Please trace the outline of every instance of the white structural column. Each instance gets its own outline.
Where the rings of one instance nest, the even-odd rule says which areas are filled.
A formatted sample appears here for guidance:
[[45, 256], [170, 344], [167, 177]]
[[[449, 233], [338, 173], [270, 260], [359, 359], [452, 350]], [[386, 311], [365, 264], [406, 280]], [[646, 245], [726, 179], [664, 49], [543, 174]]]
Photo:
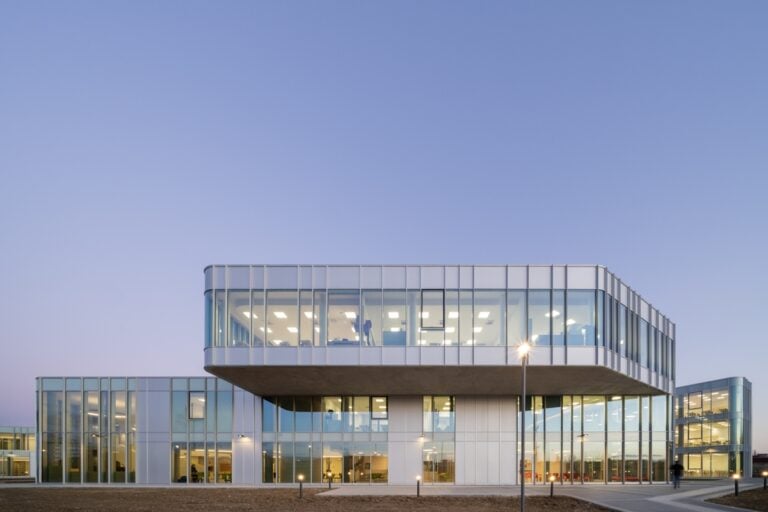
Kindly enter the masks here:
[[456, 400], [456, 485], [511, 485], [517, 482], [517, 444], [516, 420], [517, 412], [516, 397], [480, 397], [458, 396]]
[[136, 402], [137, 410], [135, 411], [137, 428], [136, 439], [136, 484], [168, 484], [171, 472], [171, 459], [169, 455], [171, 451], [171, 441], [170, 437], [171, 427], [171, 395], [169, 391], [170, 379], [160, 378], [142, 378], [137, 380]]
[[247, 485], [258, 484], [262, 483], [261, 466], [261, 398], [235, 387], [234, 394], [233, 437], [232, 441], [233, 455], [233, 483], [237, 485]]
[[422, 434], [423, 416], [423, 400], [421, 396], [390, 396], [388, 403], [389, 430], [388, 435], [388, 454], [389, 472], [388, 479], [390, 484], [415, 484], [417, 474], [421, 476], [422, 462], [422, 442], [419, 438]]

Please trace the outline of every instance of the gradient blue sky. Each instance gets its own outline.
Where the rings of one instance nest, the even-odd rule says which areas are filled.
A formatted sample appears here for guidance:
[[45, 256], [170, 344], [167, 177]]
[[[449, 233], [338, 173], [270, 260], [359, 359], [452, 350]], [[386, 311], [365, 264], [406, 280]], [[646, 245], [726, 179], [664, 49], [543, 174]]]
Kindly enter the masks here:
[[768, 299], [768, 2], [760, 1], [303, 2], [183, 2], [0, 1], [0, 379], [0, 424], [34, 424], [34, 377], [42, 375], [181, 375], [202, 373], [203, 267], [210, 263], [603, 263], [678, 323], [678, 385], [740, 374], [754, 382], [755, 449], [768, 450], [766, 323]]

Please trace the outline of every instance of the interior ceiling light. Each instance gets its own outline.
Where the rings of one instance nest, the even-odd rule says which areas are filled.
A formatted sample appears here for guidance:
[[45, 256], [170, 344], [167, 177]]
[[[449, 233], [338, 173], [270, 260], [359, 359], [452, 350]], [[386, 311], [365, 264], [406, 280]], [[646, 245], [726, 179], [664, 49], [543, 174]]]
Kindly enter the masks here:
[[560, 312], [556, 310], [552, 310], [552, 311], [545, 314], [546, 317], [549, 318], [556, 318], [560, 316]]
[[291, 333], [298, 333], [298, 329], [295, 327], [288, 327], [287, 330]]
[[305, 311], [304, 314], [305, 317], [309, 319], [313, 318], [313, 313], [309, 311]]
[[282, 311], [276, 311], [273, 313], [276, 318], [281, 319], [286, 319], [287, 317], [286, 313]]
[[574, 319], [569, 319], [566, 321], [566, 325], [571, 326], [577, 323], [576, 322]]
[[456, 311], [450, 311], [448, 317], [450, 319], [458, 319], [459, 317], [459, 313]]
[[243, 311], [242, 314], [247, 318], [251, 318], [251, 313], [248, 311]]
[[482, 332], [483, 328], [480, 326], [473, 328], [473, 332], [478, 333]]
[[478, 318], [482, 319], [486, 319], [489, 318], [490, 314], [490, 312], [488, 311], [480, 311], [478, 314]]
[[455, 332], [455, 328], [453, 327], [446, 327], [445, 330], [446, 333], [453, 333]]
[[430, 317], [430, 313], [425, 311], [425, 312], [420, 313], [420, 318], [424, 318], [428, 319]]
[[399, 312], [395, 311], [392, 311], [388, 312], [388, 318], [391, 319], [398, 319], [399, 317]]
[[343, 313], [345, 315], [347, 319], [353, 320], [357, 318], [357, 313], [352, 311], [347, 311]]

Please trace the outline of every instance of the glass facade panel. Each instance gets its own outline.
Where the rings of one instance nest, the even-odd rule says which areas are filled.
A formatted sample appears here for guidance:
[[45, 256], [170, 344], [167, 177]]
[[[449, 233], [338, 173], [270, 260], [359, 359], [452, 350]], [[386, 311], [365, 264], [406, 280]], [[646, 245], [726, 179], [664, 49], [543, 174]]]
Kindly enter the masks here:
[[550, 317], [559, 317], [563, 315], [563, 311], [550, 310], [550, 291], [532, 290], [528, 292], [528, 319], [530, 342], [535, 345], [550, 345]]
[[462, 346], [472, 346], [475, 342], [475, 336], [473, 328], [473, 291], [461, 290], [459, 293], [459, 318], [460, 340]]
[[299, 345], [307, 347], [315, 345], [314, 341], [316, 333], [315, 328], [313, 301], [313, 295], [311, 291], [304, 290], [300, 292], [299, 301]]
[[445, 295], [445, 321], [446, 325], [445, 329], [444, 342], [446, 346], [454, 346], [459, 344], [460, 337], [459, 314], [459, 292], [456, 290], [446, 290]]
[[[552, 309], [553, 313], [550, 316], [552, 328], [552, 346], [563, 346], [565, 343], [565, 330], [566, 316], [565, 303], [565, 292], [561, 290], [554, 290], [552, 293]], [[561, 314], [555, 316], [554, 311], [560, 312]]]
[[514, 347], [520, 345], [523, 341], [527, 340], [527, 321], [526, 298], [526, 292], [521, 290], [507, 291], [507, 346]]
[[423, 290], [420, 316], [421, 329], [434, 329], [441, 330], [445, 328], [444, 315], [444, 290]]
[[573, 346], [595, 346], [595, 292], [592, 290], [568, 290], [567, 295], [567, 318], [566, 322], [567, 330], [567, 344]]
[[215, 290], [214, 294], [214, 346], [221, 347], [225, 346], [226, 336], [226, 290]]
[[266, 315], [265, 310], [265, 296], [264, 291], [256, 290], [252, 292], [251, 303], [251, 313], [250, 315], [252, 326], [253, 337], [252, 342], [253, 346], [258, 347], [264, 346], [266, 338], [266, 330], [265, 319]]
[[[383, 296], [381, 291], [378, 290], [374, 291], [362, 291], [363, 316], [362, 333], [362, 344], [366, 346], [382, 345], [382, 326]], [[389, 320], [395, 321], [400, 319], [400, 311], [388, 311], [386, 314]], [[397, 326], [399, 333], [400, 326]]]
[[627, 357], [628, 352], [627, 327], [627, 310], [625, 306], [620, 304], [619, 306], [618, 325], [618, 341], [619, 345], [618, 348], [619, 352], [623, 357]]
[[505, 326], [506, 292], [502, 291], [475, 291], [474, 296], [474, 321], [473, 332], [476, 345], [491, 346], [501, 346], [505, 345]]
[[382, 320], [383, 324], [382, 343], [385, 346], [406, 346], [407, 314], [406, 296], [405, 291], [383, 291], [383, 313]]
[[328, 292], [328, 311], [327, 315], [328, 319], [328, 346], [358, 346], [360, 341], [360, 293], [356, 290], [345, 291], [339, 290], [333, 290]]
[[204, 339], [206, 348], [213, 346], [213, 292], [209, 290], [204, 293]]
[[251, 335], [251, 321], [252, 313], [250, 301], [251, 293], [246, 290], [229, 290], [227, 304], [228, 312], [228, 346], [233, 347], [245, 347], [249, 346]]
[[298, 342], [298, 293], [293, 291], [273, 291], [269, 290], [267, 294], [266, 332], [267, 344], [273, 346], [297, 346]]

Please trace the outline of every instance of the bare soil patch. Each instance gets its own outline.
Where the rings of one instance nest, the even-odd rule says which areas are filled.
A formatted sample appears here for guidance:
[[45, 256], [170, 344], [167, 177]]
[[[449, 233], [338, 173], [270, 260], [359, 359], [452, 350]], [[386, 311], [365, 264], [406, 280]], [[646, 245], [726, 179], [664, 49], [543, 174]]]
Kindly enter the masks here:
[[[320, 489], [305, 489], [304, 499], [298, 499], [298, 490], [280, 489], [214, 489], [92, 488], [0, 488], [0, 510], [4, 512], [17, 511], [54, 511], [141, 512], [145, 511], [216, 512], [244, 511], [255, 512], [343, 512], [364, 510], [368, 512], [399, 512], [408, 511], [431, 512], [458, 512], [475, 511], [490, 512], [515, 510], [519, 508], [518, 497], [477, 496], [467, 497], [443, 496], [408, 497], [400, 496], [318, 496]], [[526, 499], [526, 510], [530, 512], [605, 511], [609, 509], [568, 497], [530, 497]]]
[[732, 494], [727, 496], [706, 500], [711, 502], [723, 505], [748, 509], [764, 512], [768, 512], [768, 490], [763, 490], [761, 486], [760, 488], [747, 491], [741, 491], [738, 497]]

